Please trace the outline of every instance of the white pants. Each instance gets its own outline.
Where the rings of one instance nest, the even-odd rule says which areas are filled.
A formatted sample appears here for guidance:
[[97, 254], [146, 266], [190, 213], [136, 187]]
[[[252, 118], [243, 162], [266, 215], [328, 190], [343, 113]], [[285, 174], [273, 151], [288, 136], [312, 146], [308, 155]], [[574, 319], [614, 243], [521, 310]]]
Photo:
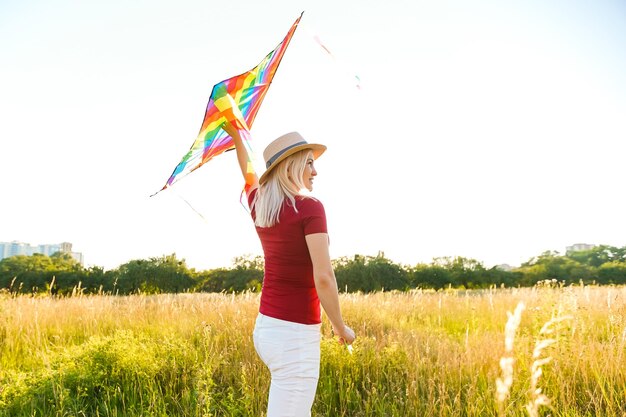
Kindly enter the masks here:
[[267, 366], [271, 374], [271, 383], [269, 393], [267, 417], [309, 417], [317, 386], [319, 376], [320, 354], [321, 324], [308, 325], [276, 319], [260, 314], [256, 320], [253, 336], [255, 348], [260, 358]]

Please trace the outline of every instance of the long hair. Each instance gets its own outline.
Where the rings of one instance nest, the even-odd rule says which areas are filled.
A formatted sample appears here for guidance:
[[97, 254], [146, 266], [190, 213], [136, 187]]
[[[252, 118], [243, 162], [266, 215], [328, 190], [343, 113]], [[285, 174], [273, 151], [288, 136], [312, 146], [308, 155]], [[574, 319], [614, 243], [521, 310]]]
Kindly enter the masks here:
[[295, 198], [305, 186], [302, 179], [306, 166], [307, 161], [313, 157], [312, 151], [306, 149], [295, 153], [279, 163], [269, 174], [267, 180], [260, 186], [253, 206], [255, 210], [255, 225], [259, 227], [271, 227], [278, 223], [280, 214], [285, 200], [289, 201], [291, 206], [297, 212]]

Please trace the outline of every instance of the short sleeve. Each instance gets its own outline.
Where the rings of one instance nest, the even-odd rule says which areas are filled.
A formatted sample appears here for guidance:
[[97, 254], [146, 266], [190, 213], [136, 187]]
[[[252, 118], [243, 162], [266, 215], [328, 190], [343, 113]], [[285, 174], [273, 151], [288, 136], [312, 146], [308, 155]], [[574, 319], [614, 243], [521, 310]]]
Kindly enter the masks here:
[[256, 188], [249, 193], [247, 197], [248, 201], [248, 206], [251, 210], [252, 208], [252, 204], [254, 200], [256, 194], [258, 190], [258, 188]]
[[248, 197], [248, 205], [252, 219], [254, 220], [256, 219], [256, 215], [255, 211], [253, 207], [253, 203], [255, 199], [258, 189], [259, 188], [256, 188], [250, 192], [247, 197]]
[[319, 233], [328, 233], [327, 228], [327, 224], [325, 212], [323, 204], [319, 200], [312, 198], [304, 198], [302, 201], [302, 206], [299, 210], [301, 214], [304, 235]]

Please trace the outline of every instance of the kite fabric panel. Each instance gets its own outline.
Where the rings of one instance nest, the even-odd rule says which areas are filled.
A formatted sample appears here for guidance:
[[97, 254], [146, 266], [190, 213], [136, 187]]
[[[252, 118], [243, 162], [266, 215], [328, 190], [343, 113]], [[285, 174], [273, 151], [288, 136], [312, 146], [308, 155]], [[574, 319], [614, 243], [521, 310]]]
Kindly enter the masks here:
[[[234, 148], [234, 143], [231, 137], [221, 128], [226, 120], [236, 125], [240, 125], [245, 121], [244, 130], [250, 129], [285, 52], [302, 16], [302, 13], [293, 24], [285, 37], [274, 50], [269, 53], [256, 67], [240, 75], [225, 80], [213, 86], [203, 121], [198, 135], [191, 147], [176, 167], [162, 189], [153, 195], [164, 190], [185, 176], [197, 169], [217, 155]], [[219, 105], [226, 100], [233, 100], [240, 111], [223, 111], [226, 106]], [[237, 115], [243, 115], [242, 121]]]

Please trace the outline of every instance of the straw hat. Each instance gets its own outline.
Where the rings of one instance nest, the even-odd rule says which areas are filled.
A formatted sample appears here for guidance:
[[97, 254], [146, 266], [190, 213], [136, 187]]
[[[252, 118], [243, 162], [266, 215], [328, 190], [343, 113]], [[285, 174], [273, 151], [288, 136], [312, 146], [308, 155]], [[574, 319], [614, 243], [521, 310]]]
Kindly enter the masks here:
[[266, 170], [259, 179], [259, 183], [265, 182], [272, 169], [289, 156], [299, 151], [307, 149], [311, 149], [313, 153], [314, 159], [316, 159], [323, 154], [326, 149], [326, 145], [308, 143], [298, 132], [291, 132], [281, 136], [270, 143], [264, 150], [263, 155], [266, 165]]

